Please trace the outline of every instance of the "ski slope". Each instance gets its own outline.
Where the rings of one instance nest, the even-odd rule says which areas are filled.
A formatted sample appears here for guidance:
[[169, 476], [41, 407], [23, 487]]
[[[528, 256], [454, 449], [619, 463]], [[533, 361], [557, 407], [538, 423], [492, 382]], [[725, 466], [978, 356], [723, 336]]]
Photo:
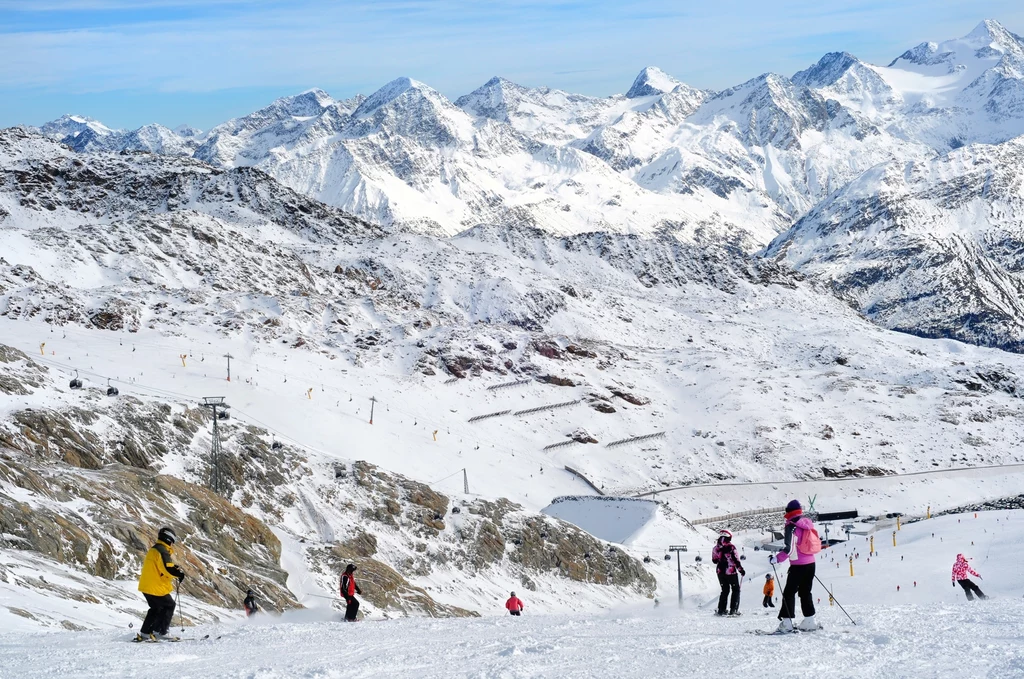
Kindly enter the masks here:
[[[675, 677], [727, 672], [732, 676], [806, 677], [810, 676], [905, 677], [1024, 676], [1024, 583], [1020, 555], [1024, 540], [1024, 510], [946, 516], [902, 526], [894, 548], [888, 528], [875, 533], [877, 556], [867, 561], [868, 538], [856, 535], [849, 545], [861, 551], [851, 579], [845, 556], [851, 549], [841, 544], [819, 559], [819, 574], [858, 624], [853, 627], [838, 607], [829, 607], [820, 583], [814, 593], [822, 598], [817, 614], [825, 629], [813, 634], [760, 637], [749, 632], [775, 628], [775, 619], [760, 608], [760, 587], [767, 564], [764, 553], [748, 558], [742, 618], [714, 618], [711, 607], [694, 604], [712, 591], [688, 599], [682, 611], [664, 600], [660, 606], [626, 607], [595, 615], [548, 614], [525, 596], [525, 617], [439, 620], [407, 619], [344, 625], [326, 610], [288, 613], [284, 617], [201, 626], [183, 633], [190, 640], [209, 634], [211, 639], [172, 644], [132, 646], [128, 629], [73, 633], [33, 631], [14, 616], [2, 619], [4, 632], [0, 633], [0, 675], [16, 677], [143, 677], [162, 667], [177, 677], [552, 677]], [[980, 583], [993, 600], [968, 604], [959, 589], [950, 585], [950, 569], [957, 552], [964, 552], [984, 578]], [[736, 536], [750, 545], [756, 533]]]

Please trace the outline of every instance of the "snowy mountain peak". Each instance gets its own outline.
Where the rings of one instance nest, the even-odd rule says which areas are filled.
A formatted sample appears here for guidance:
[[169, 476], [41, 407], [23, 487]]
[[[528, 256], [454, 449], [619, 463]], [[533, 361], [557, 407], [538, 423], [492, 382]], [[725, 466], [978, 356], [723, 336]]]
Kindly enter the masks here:
[[[977, 62], [998, 62], [1003, 56], [1008, 54], [1024, 60], [1024, 39], [1005, 29], [999, 22], [992, 20], [984, 20], [964, 37], [939, 43], [929, 42], [923, 43], [903, 54], [892, 62], [889, 66], [922, 72], [920, 67], [940, 67], [950, 74], [972, 70], [971, 64]], [[925, 72], [929, 75], [938, 75], [940, 72]]]
[[1010, 32], [996, 20], [988, 19], [982, 21], [968, 34], [961, 39], [965, 43], [971, 44], [981, 48], [989, 46], [1006, 49], [1020, 48], [1021, 38]]
[[65, 114], [54, 120], [46, 123], [38, 128], [41, 133], [51, 138], [60, 139], [70, 136], [76, 136], [87, 129], [99, 136], [104, 136], [115, 131], [97, 120], [84, 116], [69, 114]]
[[335, 102], [327, 93], [322, 90], [314, 88], [293, 96], [283, 97], [272, 103], [271, 108], [280, 108], [292, 117], [309, 117], [319, 115], [328, 107]]
[[368, 116], [380, 108], [398, 99], [409, 92], [436, 96], [441, 96], [425, 84], [408, 77], [400, 77], [386, 84], [368, 97], [353, 113], [353, 117], [360, 118]]
[[794, 84], [809, 87], [823, 87], [834, 83], [853, 66], [860, 63], [858, 59], [847, 52], [832, 52], [825, 55], [814, 65], [804, 70], [798, 72], [791, 78]]
[[669, 92], [682, 83], [678, 80], [656, 67], [648, 66], [641, 71], [626, 94], [627, 99], [662, 94]]
[[528, 89], [499, 76], [495, 76], [474, 91], [457, 99], [455, 105], [473, 115], [505, 122], [511, 122], [510, 111], [514, 111]]
[[202, 135], [202, 130], [199, 129], [186, 124], [184, 124], [176, 127], [172, 130], [175, 134], [183, 138], [194, 138]]

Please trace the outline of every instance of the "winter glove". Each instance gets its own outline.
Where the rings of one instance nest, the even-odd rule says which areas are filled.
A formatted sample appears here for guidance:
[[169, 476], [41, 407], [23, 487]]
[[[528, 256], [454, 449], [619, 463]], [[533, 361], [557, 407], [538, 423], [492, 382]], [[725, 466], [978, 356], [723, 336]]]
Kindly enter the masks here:
[[739, 571], [742, 576], [745, 576], [746, 574], [744, 569], [740, 568]]
[[774, 565], [776, 563], [775, 556], [773, 555], [769, 555], [768, 559], [770, 564]]
[[775, 563], [779, 564], [783, 563], [788, 560], [789, 556], [788, 552], [783, 551], [778, 553], [775, 557]]
[[179, 583], [183, 582], [185, 579], [185, 573], [182, 571], [177, 577]]

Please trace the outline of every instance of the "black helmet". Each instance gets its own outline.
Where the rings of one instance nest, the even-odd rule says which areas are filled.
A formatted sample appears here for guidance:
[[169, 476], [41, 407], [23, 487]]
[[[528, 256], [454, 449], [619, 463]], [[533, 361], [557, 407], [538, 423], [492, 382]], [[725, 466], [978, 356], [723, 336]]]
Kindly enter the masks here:
[[247, 597], [255, 596], [254, 595], [253, 590], [249, 589], [248, 589], [246, 593]]
[[346, 573], [351, 573], [355, 571], [357, 567], [353, 564], [349, 564], [346, 568]]
[[164, 527], [159, 530], [157, 538], [160, 541], [170, 545], [174, 544], [176, 541], [176, 536], [173, 530], [169, 527]]

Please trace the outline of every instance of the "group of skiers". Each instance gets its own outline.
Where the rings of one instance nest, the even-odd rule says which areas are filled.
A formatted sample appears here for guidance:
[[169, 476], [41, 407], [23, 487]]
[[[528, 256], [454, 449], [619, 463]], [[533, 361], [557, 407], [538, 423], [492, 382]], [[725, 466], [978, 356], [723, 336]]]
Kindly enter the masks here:
[[[778, 616], [780, 623], [777, 632], [810, 631], [818, 629], [812, 592], [815, 575], [816, 555], [823, 547], [813, 522], [804, 515], [800, 502], [794, 499], [787, 504], [784, 517], [784, 545], [782, 551], [768, 557], [774, 571], [776, 565], [789, 561], [789, 569], [782, 595], [782, 604]], [[721, 588], [716, 615], [739, 615], [740, 584], [745, 572], [732, 541], [732, 533], [722, 529], [711, 554]], [[959, 584], [963, 589], [968, 601], [987, 598], [967, 574], [982, 577], [970, 567], [969, 559], [962, 554], [958, 554], [952, 570], [953, 587]], [[774, 609], [775, 580], [770, 572], [764, 579], [762, 607]], [[803, 620], [794, 627], [796, 597], [799, 597]]]
[[[803, 516], [802, 507], [799, 501], [794, 499], [786, 506], [783, 550], [768, 558], [771, 566], [790, 561], [789, 572], [782, 595], [783, 601], [778, 616], [780, 623], [777, 632], [789, 632], [798, 629], [805, 631], [816, 630], [815, 612], [811, 590], [815, 575], [815, 556], [821, 549], [821, 543], [816, 530], [809, 518]], [[739, 608], [741, 578], [746, 574], [732, 541], [732, 534], [723, 528], [720, 532], [711, 556], [722, 589], [716, 615], [741, 615]], [[768, 574], [762, 591], [764, 596], [761, 606], [774, 608], [773, 598], [775, 587], [772, 575]], [[795, 599], [799, 595], [804, 620], [794, 628]]]
[[[812, 521], [803, 515], [802, 504], [795, 499], [787, 504], [784, 517], [784, 545], [782, 551], [768, 557], [771, 567], [789, 561], [789, 569], [782, 595], [782, 604], [778, 614], [779, 623], [776, 633], [817, 630], [812, 589], [815, 578], [816, 554], [822, 550], [822, 544]], [[169, 632], [177, 602], [171, 594], [187, 576], [174, 559], [176, 534], [169, 526], [159, 530], [155, 544], [146, 554], [137, 586], [150, 607], [134, 641], [177, 640]], [[741, 579], [746, 573], [729, 531], [719, 530], [719, 536], [712, 551], [712, 558], [721, 588], [716, 615], [739, 616]], [[348, 564], [340, 580], [339, 592], [346, 605], [344, 621], [356, 622], [360, 603], [355, 594], [363, 594], [355, 578], [356, 564]], [[988, 598], [968, 576], [982, 577], [969, 565], [969, 559], [958, 553], [952, 571], [953, 586], [961, 585], [968, 601]], [[774, 608], [775, 581], [772, 574], [767, 574], [762, 592], [764, 608]], [[248, 588], [242, 605], [248, 617], [260, 612], [254, 591]], [[504, 605], [511, 616], [520, 616], [525, 607], [514, 591]], [[803, 620], [794, 627], [796, 597], [799, 597]]]

